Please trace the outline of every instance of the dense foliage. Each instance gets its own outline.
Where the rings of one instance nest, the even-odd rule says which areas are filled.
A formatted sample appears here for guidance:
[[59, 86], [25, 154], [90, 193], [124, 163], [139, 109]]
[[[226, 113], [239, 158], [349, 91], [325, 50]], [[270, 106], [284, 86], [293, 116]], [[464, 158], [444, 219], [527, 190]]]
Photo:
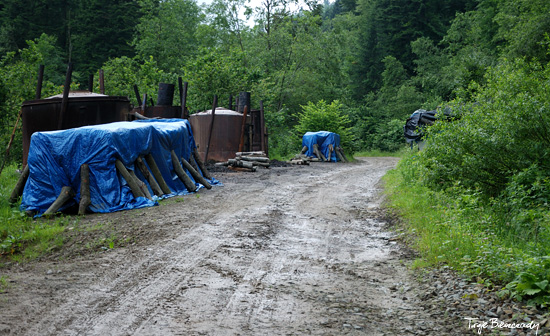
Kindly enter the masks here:
[[[550, 64], [535, 60], [517, 59], [512, 61], [502, 59], [496, 66], [488, 69], [483, 79], [484, 85], [472, 84], [467, 98], [458, 98], [449, 105], [457, 118], [451, 121], [441, 121], [428, 129], [427, 148], [406, 158], [392, 175], [394, 203], [410, 221], [422, 238], [418, 244], [431, 263], [445, 263], [488, 282], [504, 285], [500, 293], [543, 306], [550, 305], [550, 210], [548, 201], [550, 197]], [[416, 200], [408, 204], [404, 200]]]
[[[348, 150], [367, 149], [398, 150], [403, 144], [398, 125], [418, 107], [432, 108], [466, 90], [471, 81], [482, 79], [486, 66], [496, 63], [499, 52], [515, 56], [523, 54], [518, 44], [528, 44], [533, 48], [524, 54], [542, 56], [540, 27], [545, 27], [544, 4], [533, 1], [522, 2], [519, 13], [512, 4], [502, 6], [487, 0], [436, 1], [339, 0], [333, 2], [265, 0], [255, 9], [245, 0], [214, 1], [201, 7], [195, 0], [128, 0], [115, 2], [102, 0], [22, 1], [7, 0], [0, 4], [0, 53], [5, 55], [2, 65], [6, 71], [13, 71], [13, 64], [21, 61], [22, 49], [45, 33], [49, 39], [41, 38], [42, 47], [49, 45], [48, 57], [41, 60], [46, 66], [46, 80], [53, 85], [62, 85], [66, 62], [74, 62], [74, 84], [87, 84], [88, 76], [103, 68], [106, 72], [106, 87], [109, 94], [124, 94], [135, 100], [132, 87], [135, 83], [142, 92], [154, 97], [159, 80], [175, 82], [179, 76], [190, 83], [189, 107], [192, 112], [210, 107], [214, 94], [223, 102], [240, 91], [251, 91], [255, 107], [263, 100], [270, 130], [272, 151], [284, 156], [297, 150], [288, 140], [302, 110], [309, 103], [340, 101], [341, 109], [351, 120], [353, 136]], [[8, 82], [6, 87], [13, 88], [7, 97], [15, 102], [7, 107], [9, 116], [3, 116], [2, 137], [14, 124], [20, 103], [30, 96], [16, 93], [21, 91], [16, 82]], [[32, 89], [36, 80], [29, 75], [25, 85]], [[529, 38], [514, 39], [524, 30], [530, 31]], [[34, 60], [26, 63], [33, 72], [38, 63]], [[517, 19], [510, 18], [516, 13], [525, 14]]]

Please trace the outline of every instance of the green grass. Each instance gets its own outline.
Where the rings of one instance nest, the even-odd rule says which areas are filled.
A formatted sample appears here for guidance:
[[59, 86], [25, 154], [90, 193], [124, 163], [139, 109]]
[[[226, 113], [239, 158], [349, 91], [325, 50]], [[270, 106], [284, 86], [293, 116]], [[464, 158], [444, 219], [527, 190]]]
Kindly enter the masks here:
[[400, 162], [397, 167], [385, 176], [386, 188], [391, 207], [403, 220], [404, 226], [402, 236], [420, 253], [420, 258], [414, 262], [414, 267], [425, 267], [446, 265], [472, 278], [489, 286], [499, 285], [501, 295], [512, 296], [519, 300], [523, 299], [535, 304], [546, 306], [550, 303], [550, 223], [540, 223], [536, 230], [529, 230], [511, 225], [503, 208], [499, 207], [497, 202], [482, 199], [477, 193], [456, 188], [443, 191], [432, 191], [422, 184], [422, 169], [415, 157], [416, 152], [410, 152]]
[[13, 206], [8, 203], [9, 196], [20, 175], [16, 171], [16, 167], [12, 165], [5, 168], [0, 177], [0, 255], [8, 258], [14, 261], [21, 261], [35, 258], [44, 253], [60, 248], [63, 244], [63, 233], [68, 222], [67, 218], [61, 217], [58, 218], [34, 220], [28, 217], [19, 210], [19, 202]]

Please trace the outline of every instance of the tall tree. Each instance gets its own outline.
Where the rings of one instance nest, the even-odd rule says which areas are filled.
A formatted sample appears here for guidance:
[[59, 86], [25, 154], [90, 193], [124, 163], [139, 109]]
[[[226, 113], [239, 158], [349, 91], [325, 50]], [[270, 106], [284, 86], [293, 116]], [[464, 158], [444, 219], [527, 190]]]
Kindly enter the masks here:
[[550, 43], [548, 33], [550, 30], [550, 3], [545, 0], [524, 0], [520, 1], [501, 1], [499, 7], [499, 12], [494, 19], [499, 25], [499, 30], [497, 36], [503, 39], [507, 42], [504, 50], [508, 56], [512, 58], [525, 56], [542, 60], [550, 61], [550, 55], [548, 52]]
[[63, 51], [65, 62], [70, 61], [75, 62], [75, 70], [79, 71], [86, 79], [88, 73], [94, 72], [110, 57], [133, 55], [133, 49], [127, 44], [132, 38], [135, 25], [139, 17], [139, 8], [137, 0], [122, 0], [118, 1], [100, 0], [3, 0], [0, 9], [0, 52], [15, 51], [24, 48], [27, 40], [32, 40], [38, 38], [44, 33], [56, 37], [57, 44]]
[[381, 74], [384, 68], [382, 61], [386, 56], [394, 56], [403, 64], [409, 75], [413, 74], [414, 66], [413, 62], [414, 58], [410, 43], [420, 37], [427, 37], [438, 42], [444, 36], [457, 11], [463, 11], [471, 6], [476, 0], [358, 0], [358, 10], [360, 18], [360, 35], [357, 65], [352, 70], [356, 85], [354, 89], [356, 98], [360, 99], [367, 93], [381, 87]]
[[67, 26], [67, 31], [70, 35], [70, 43], [67, 47], [68, 59], [75, 63], [75, 70], [80, 71], [85, 79], [88, 74], [96, 72], [105, 61], [112, 57], [133, 56], [134, 51], [128, 42], [132, 39], [135, 26], [140, 14], [139, 7], [136, 0], [121, 0], [117, 1], [105, 0], [73, 0], [73, 7], [69, 9], [71, 19]]
[[196, 55], [198, 46], [197, 35], [197, 29], [202, 19], [200, 9], [195, 0], [140, 0], [143, 15], [140, 19], [136, 31], [136, 36], [132, 43], [141, 59], [146, 59], [152, 55], [161, 68], [167, 71], [176, 72], [180, 72], [187, 59]]
[[57, 37], [59, 45], [63, 47], [66, 40], [67, 11], [70, 6], [70, 0], [3, 0], [0, 6], [0, 27], [4, 34], [9, 34], [9, 37], [5, 37], [8, 41], [3, 42], [8, 44], [12, 52], [26, 47], [26, 41], [40, 37], [44, 33]]
[[207, 18], [205, 26], [204, 24], [199, 31], [201, 44], [205, 46], [220, 46], [225, 50], [238, 46], [241, 52], [245, 52], [244, 40], [248, 38], [247, 33], [250, 30], [245, 20], [249, 18], [252, 13], [252, 8], [248, 7], [245, 0], [214, 0], [206, 9]]

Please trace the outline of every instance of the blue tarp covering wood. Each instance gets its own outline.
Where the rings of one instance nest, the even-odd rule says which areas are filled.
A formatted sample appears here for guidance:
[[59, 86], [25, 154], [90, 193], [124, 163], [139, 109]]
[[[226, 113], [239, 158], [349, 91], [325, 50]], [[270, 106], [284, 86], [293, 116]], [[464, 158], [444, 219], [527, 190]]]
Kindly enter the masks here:
[[[116, 171], [115, 162], [117, 158], [130, 170], [134, 170], [137, 176], [145, 182], [139, 170], [134, 168], [134, 163], [140, 155], [152, 154], [166, 182], [174, 195], [187, 194], [187, 190], [175, 173], [172, 166], [170, 153], [173, 149], [178, 156], [190, 160], [192, 150], [196, 147], [189, 122], [181, 119], [161, 119], [148, 121], [121, 122], [76, 128], [67, 130], [34, 133], [31, 138], [28, 160], [30, 175], [23, 192], [21, 210], [34, 211], [39, 215], [45, 212], [58, 196], [63, 186], [70, 186], [77, 194], [64, 208], [77, 204], [80, 199], [80, 168], [82, 164], [89, 164], [90, 174], [91, 211], [104, 213], [157, 205], [156, 201], [141, 197], [135, 198], [123, 177]], [[212, 179], [211, 184], [220, 184], [218, 180]]]
[[[308, 132], [303, 136], [302, 141], [302, 146], [307, 146], [308, 150], [305, 154], [311, 157], [317, 157], [313, 152], [313, 145], [316, 144], [318, 145], [321, 152], [327, 159], [329, 155], [329, 143], [335, 148], [340, 146], [340, 136], [336, 133], [325, 131], [319, 131], [317, 132]], [[338, 160], [337, 155], [333, 152], [331, 156], [331, 162], [337, 162]]]

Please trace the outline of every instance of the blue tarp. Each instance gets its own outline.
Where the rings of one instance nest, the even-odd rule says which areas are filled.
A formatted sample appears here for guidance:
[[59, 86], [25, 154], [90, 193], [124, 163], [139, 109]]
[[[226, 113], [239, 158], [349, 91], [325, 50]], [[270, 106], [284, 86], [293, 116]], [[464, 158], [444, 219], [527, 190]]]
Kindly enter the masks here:
[[[141, 180], [145, 180], [138, 169], [134, 169], [134, 163], [140, 155], [152, 154], [165, 180], [172, 192], [169, 196], [189, 193], [173, 170], [170, 153], [173, 149], [177, 155], [189, 161], [192, 150], [196, 147], [189, 122], [181, 119], [161, 119], [157, 120], [142, 120], [131, 122], [121, 122], [92, 126], [88, 126], [66, 130], [34, 133], [31, 138], [28, 160], [30, 174], [23, 192], [21, 209], [25, 211], [34, 211], [39, 215], [45, 212], [58, 196], [63, 186], [71, 186], [77, 195], [62, 208], [77, 204], [80, 199], [80, 166], [88, 163], [90, 171], [90, 185], [91, 203], [89, 210], [103, 213], [157, 205], [155, 196], [153, 201], [142, 197], [135, 198], [125, 180], [116, 170], [115, 161], [119, 158], [128, 170], [133, 170]], [[221, 184], [216, 178], [209, 181], [212, 185]]]
[[[317, 156], [313, 152], [313, 145], [316, 144], [318, 145], [321, 152], [327, 159], [329, 155], [329, 144], [332, 144], [333, 148], [340, 147], [340, 136], [336, 133], [324, 131], [319, 131], [317, 132], [308, 132], [303, 136], [302, 141], [302, 146], [307, 146], [308, 150], [305, 154], [308, 156], [313, 157]], [[333, 151], [331, 158], [331, 162], [336, 162], [339, 160]]]

